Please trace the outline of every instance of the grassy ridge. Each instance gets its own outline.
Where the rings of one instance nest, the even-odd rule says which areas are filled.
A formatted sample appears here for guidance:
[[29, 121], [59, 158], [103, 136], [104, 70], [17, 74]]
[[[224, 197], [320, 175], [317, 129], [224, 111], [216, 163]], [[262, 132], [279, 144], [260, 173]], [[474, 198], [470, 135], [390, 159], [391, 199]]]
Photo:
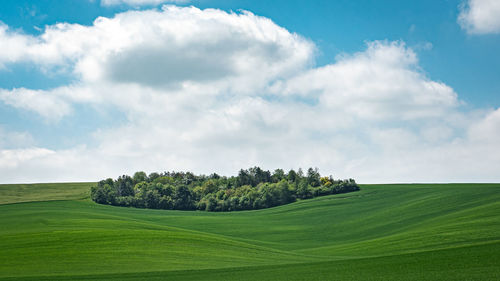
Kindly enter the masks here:
[[0, 279], [13, 280], [86, 280], [162, 280], [166, 278], [173, 280], [324, 280], [332, 279], [339, 280], [498, 280], [500, 264], [497, 253], [500, 249], [500, 184], [449, 184], [445, 185], [365, 185], [360, 192], [322, 197], [264, 210], [224, 213], [190, 212], [137, 209], [97, 205], [87, 200], [21, 203], [0, 206]]
[[41, 183], [39, 184], [0, 184], [0, 204], [4, 204], [24, 202], [61, 200], [75, 200], [89, 198], [90, 187], [96, 183]]

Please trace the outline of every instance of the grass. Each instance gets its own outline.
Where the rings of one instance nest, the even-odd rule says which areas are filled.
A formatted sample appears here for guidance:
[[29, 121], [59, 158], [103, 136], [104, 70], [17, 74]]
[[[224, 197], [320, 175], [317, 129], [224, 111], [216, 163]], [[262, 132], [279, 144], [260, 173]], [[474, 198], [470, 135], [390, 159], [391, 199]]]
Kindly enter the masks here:
[[0, 184], [0, 204], [6, 204], [24, 202], [44, 201], [63, 200], [75, 200], [88, 198], [90, 193], [90, 188], [94, 183], [43, 183], [39, 184]]
[[[10, 185], [7, 192], [1, 185], [0, 226], [0, 280], [500, 280], [500, 184], [459, 184], [363, 185], [360, 192], [322, 197], [264, 210], [218, 213], [183, 211], [149, 210], [98, 205], [88, 200], [82, 184], [53, 184], [49, 185], [35, 185], [16, 190], [15, 185]], [[42, 196], [40, 186], [50, 189], [52, 196]], [[34, 201], [37, 197], [40, 202], [7, 203]], [[3, 200], [4, 193], [12, 199]]]

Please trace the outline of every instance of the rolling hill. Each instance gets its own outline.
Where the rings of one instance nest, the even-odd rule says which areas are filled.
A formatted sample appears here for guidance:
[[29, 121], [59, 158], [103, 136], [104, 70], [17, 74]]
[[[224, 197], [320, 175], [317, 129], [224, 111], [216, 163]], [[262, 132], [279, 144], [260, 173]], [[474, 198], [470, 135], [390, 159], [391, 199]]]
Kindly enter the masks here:
[[361, 192], [326, 196], [263, 210], [216, 213], [196, 211], [171, 211], [127, 208], [99, 205], [89, 201], [87, 191], [91, 183], [76, 184], [0, 185], [0, 280], [500, 280], [500, 184], [447, 184], [361, 185]]

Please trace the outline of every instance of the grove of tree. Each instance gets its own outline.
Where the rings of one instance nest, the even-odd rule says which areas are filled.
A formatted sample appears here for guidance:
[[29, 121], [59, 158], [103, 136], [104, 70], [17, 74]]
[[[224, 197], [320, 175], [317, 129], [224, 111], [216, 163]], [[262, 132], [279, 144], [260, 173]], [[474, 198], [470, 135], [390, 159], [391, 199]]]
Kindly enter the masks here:
[[204, 175], [196, 175], [190, 172], [175, 172], [153, 173], [148, 175], [144, 172], [136, 172], [133, 176], [123, 175], [114, 180], [110, 178], [100, 181], [91, 188], [91, 197], [96, 203], [130, 207], [158, 209], [183, 210], [225, 211], [249, 210], [267, 208], [290, 203], [300, 199], [306, 199], [319, 196], [357, 191], [359, 188], [354, 179], [342, 180], [335, 180], [332, 176], [322, 177], [317, 169], [309, 168], [305, 175], [301, 169], [297, 171], [291, 170], [286, 174], [283, 169], [277, 169], [272, 173], [256, 166], [245, 170], [241, 169], [237, 176], [225, 177], [214, 173], [208, 176]]

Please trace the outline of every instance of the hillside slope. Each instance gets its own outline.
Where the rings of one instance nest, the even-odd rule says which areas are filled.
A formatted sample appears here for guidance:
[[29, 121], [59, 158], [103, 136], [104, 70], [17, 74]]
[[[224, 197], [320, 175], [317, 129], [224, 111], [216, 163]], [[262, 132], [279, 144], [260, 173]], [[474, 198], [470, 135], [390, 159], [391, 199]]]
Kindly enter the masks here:
[[[0, 280], [163, 280], [167, 278], [173, 280], [454, 280], [498, 280], [500, 276], [500, 184], [463, 184], [423, 185], [363, 185], [360, 192], [322, 197], [264, 210], [222, 213], [150, 210], [97, 205], [87, 200], [48, 201], [0, 205]], [[58, 184], [61, 190], [67, 187], [63, 184]]]
[[47, 201], [64, 200], [75, 200], [88, 198], [90, 193], [90, 187], [96, 183], [88, 182], [78, 182], [76, 183], [50, 183], [28, 184], [0, 184], [0, 204], [5, 204], [25, 202]]

